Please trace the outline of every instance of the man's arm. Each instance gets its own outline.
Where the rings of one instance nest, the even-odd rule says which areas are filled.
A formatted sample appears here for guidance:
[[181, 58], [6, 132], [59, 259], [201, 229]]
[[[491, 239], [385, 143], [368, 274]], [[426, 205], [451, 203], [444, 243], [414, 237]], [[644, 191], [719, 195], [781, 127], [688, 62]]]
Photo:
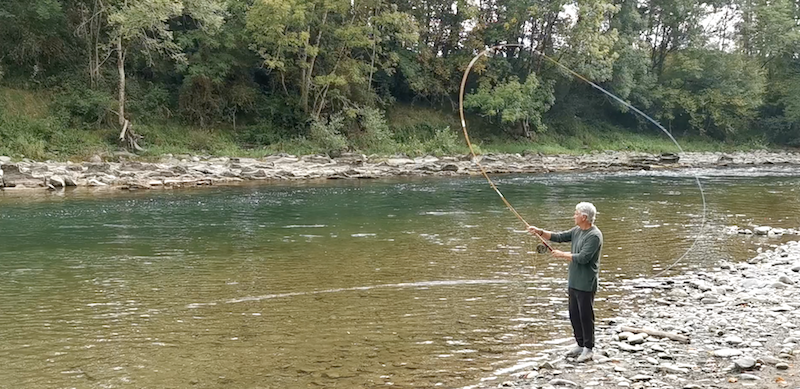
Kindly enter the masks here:
[[568, 242], [572, 240], [572, 234], [575, 228], [563, 232], [557, 233], [541, 229], [534, 226], [529, 226], [528, 231], [543, 237], [544, 238], [556, 242]]
[[543, 237], [545, 239], [551, 240], [550, 239], [552, 235], [552, 232], [541, 229], [534, 226], [529, 226], [528, 229], [529, 232], [536, 234]]
[[579, 250], [580, 252], [572, 254], [572, 260], [580, 264], [585, 264], [589, 263], [592, 257], [596, 254], [600, 247], [600, 238], [596, 236], [589, 236], [583, 243]]

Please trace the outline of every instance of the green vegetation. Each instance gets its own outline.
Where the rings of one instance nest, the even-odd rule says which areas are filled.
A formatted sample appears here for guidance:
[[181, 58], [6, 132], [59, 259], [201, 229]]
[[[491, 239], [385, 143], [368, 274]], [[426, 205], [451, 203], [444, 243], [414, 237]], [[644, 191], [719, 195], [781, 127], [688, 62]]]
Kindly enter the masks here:
[[125, 0], [10, 0], [0, 3], [0, 155], [36, 159], [82, 159], [119, 150], [118, 137], [126, 122], [142, 139], [144, 158], [168, 153], [255, 156], [276, 153], [459, 154], [467, 152], [456, 109], [462, 72], [475, 54], [499, 42], [533, 42], [525, 47], [505, 47], [478, 61], [467, 81], [466, 107], [471, 140], [483, 152], [579, 153], [596, 150], [677, 151], [671, 141], [651, 124], [546, 59], [545, 54], [654, 117], [676, 136], [686, 150], [724, 150], [800, 146], [800, 6], [789, 0], [734, 0], [727, 2], [676, 0], [584, 0], [579, 2], [514, 0], [479, 3], [456, 0]]

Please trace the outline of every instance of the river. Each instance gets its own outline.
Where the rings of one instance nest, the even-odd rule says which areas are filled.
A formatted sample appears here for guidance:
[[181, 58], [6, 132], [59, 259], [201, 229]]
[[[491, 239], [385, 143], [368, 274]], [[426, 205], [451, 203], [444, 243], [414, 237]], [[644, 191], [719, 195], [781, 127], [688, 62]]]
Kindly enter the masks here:
[[[64, 192], [0, 192], [0, 388], [56, 388], [189, 387], [193, 388], [416, 387], [457, 387], [469, 385], [552, 342], [569, 336], [565, 292], [566, 263], [535, 252], [537, 243], [481, 177], [314, 181], [178, 190], [130, 191], [82, 189]], [[496, 176], [501, 191], [529, 223], [555, 231], [570, 228], [575, 203], [591, 200], [599, 209], [597, 224], [605, 235], [597, 316], [613, 316], [625, 291], [619, 280], [653, 276], [683, 257], [672, 271], [685, 272], [712, 267], [718, 259], [745, 260], [760, 247], [799, 237], [773, 238], [725, 234], [726, 225], [800, 228], [800, 173], [795, 168], [770, 168]], [[700, 176], [706, 200], [705, 208], [693, 174]]]

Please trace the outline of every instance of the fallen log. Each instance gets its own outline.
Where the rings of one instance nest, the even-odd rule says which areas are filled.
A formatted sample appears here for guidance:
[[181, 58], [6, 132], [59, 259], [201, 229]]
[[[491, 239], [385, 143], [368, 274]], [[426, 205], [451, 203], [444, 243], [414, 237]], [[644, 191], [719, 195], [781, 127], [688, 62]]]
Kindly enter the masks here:
[[689, 343], [690, 339], [686, 336], [677, 334], [647, 329], [624, 326], [621, 326], [621, 331], [625, 331], [635, 333], [645, 333], [649, 335], [658, 337], [667, 338], [680, 342], [685, 343]]

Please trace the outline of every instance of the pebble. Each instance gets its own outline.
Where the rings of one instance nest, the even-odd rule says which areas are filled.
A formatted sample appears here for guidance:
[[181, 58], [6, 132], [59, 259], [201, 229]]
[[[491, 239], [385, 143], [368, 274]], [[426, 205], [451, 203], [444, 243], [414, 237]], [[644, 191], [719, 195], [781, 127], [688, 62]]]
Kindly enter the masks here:
[[738, 345], [742, 343], [743, 341], [744, 340], [740, 337], [736, 336], [729, 336], [724, 339], [724, 340], [726, 343], [734, 345]]
[[636, 345], [641, 344], [645, 342], [645, 338], [640, 334], [637, 334], [627, 338], [627, 342], [632, 345]]
[[744, 357], [734, 360], [735, 367], [741, 370], [749, 370], [755, 367], [756, 363], [756, 360], [752, 358], [748, 357]]
[[683, 368], [676, 365], [666, 364], [664, 364], [660, 366], [660, 369], [668, 373], [675, 374], [687, 374], [690, 370]]
[[780, 360], [774, 357], [770, 356], [765, 356], [758, 359], [765, 364], [775, 365], [779, 363], [781, 361]]
[[761, 378], [757, 376], [750, 374], [742, 374], [738, 377], [743, 381], [754, 381], [761, 380]]
[[554, 379], [549, 381], [549, 385], [556, 386], [565, 386], [578, 387], [579, 385], [575, 382], [564, 379]]
[[722, 349], [714, 351], [713, 355], [717, 357], [729, 357], [742, 355], [743, 353], [742, 351], [737, 349], [725, 348], [726, 349]]

